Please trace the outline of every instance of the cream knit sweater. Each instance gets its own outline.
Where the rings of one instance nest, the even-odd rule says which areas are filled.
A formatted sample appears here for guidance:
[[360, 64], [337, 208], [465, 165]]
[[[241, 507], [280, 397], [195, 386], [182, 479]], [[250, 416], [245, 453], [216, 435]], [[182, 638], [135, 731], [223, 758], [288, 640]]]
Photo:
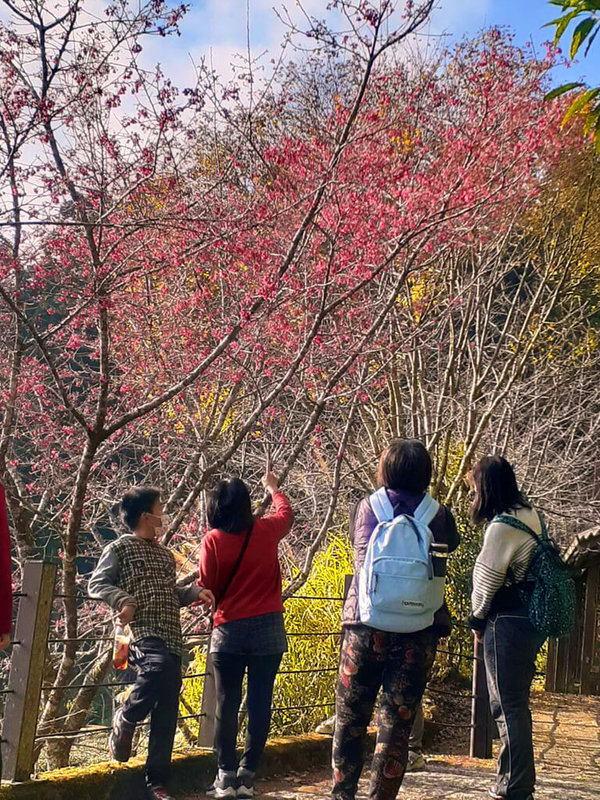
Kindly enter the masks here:
[[[510, 585], [512, 582], [506, 573], [510, 567], [516, 583], [524, 580], [533, 552], [536, 547], [536, 540], [528, 534], [503, 523], [491, 523], [485, 531], [483, 546], [476, 560], [473, 572], [472, 611], [474, 617], [483, 621], [487, 618], [495, 594], [504, 585]], [[541, 535], [540, 519], [535, 509], [519, 508], [506, 513], [515, 517]]]

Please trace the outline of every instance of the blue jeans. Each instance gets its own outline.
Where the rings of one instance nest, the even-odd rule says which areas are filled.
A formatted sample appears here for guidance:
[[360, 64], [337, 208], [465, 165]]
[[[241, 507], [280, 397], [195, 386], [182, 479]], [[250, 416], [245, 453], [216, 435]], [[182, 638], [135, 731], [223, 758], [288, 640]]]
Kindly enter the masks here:
[[527, 800], [534, 792], [536, 778], [532, 734], [532, 720], [529, 705], [530, 688], [535, 672], [536, 659], [545, 637], [534, 629], [529, 620], [527, 610], [496, 613], [489, 617], [484, 636], [484, 654], [491, 711], [497, 724], [501, 742], [498, 764], [497, 794], [510, 800]]

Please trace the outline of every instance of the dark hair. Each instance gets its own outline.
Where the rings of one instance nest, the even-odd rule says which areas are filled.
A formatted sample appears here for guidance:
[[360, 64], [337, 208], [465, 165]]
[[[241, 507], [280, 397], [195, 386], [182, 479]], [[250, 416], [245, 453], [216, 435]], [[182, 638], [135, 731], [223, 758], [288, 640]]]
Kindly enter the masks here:
[[474, 525], [493, 519], [496, 515], [504, 513], [516, 508], [531, 508], [530, 504], [519, 488], [513, 468], [509, 462], [500, 455], [483, 457], [475, 466], [472, 472], [475, 494], [471, 509], [471, 518]]
[[140, 486], [129, 489], [125, 494], [121, 502], [120, 511], [121, 518], [128, 528], [135, 530], [140, 520], [143, 513], [151, 513], [155, 504], [160, 498], [160, 490], [153, 487], [148, 487]]
[[239, 533], [247, 530], [253, 525], [254, 521], [252, 512], [250, 495], [246, 484], [238, 478], [222, 479], [218, 484], [209, 494], [207, 505], [207, 516], [209, 525], [213, 528], [229, 533]]
[[399, 489], [421, 494], [426, 491], [431, 480], [432, 472], [432, 463], [428, 451], [420, 441], [412, 439], [393, 439], [381, 455], [378, 470], [378, 478], [379, 484], [389, 489]]

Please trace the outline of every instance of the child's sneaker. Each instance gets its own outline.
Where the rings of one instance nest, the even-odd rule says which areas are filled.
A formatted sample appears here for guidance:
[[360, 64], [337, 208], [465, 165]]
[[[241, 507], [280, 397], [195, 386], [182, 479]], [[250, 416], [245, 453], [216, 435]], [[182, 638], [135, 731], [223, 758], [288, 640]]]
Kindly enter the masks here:
[[133, 739], [136, 727], [135, 723], [131, 723], [125, 720], [123, 716], [123, 709], [119, 708], [115, 713], [113, 719], [112, 730], [109, 737], [109, 752], [112, 759], [120, 762], [124, 762], [128, 761], [131, 755]]
[[421, 752], [417, 751], [409, 751], [407, 764], [406, 769], [407, 772], [412, 772], [423, 771], [426, 767], [426, 763], [424, 758]]
[[227, 772], [219, 769], [217, 776], [213, 784], [207, 792], [207, 796], [219, 800], [234, 800], [237, 796], [238, 779], [235, 772]]
[[237, 775], [238, 783], [237, 794], [237, 798], [254, 798], [255, 773], [244, 768], [240, 768]]

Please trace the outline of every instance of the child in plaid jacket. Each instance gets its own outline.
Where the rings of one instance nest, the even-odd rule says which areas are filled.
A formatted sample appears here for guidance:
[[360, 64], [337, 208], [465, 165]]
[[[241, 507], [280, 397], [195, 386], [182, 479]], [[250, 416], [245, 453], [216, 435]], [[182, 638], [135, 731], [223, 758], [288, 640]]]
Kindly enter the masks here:
[[145, 775], [148, 800], [169, 800], [167, 789], [173, 744], [177, 724], [183, 645], [180, 617], [180, 607], [199, 603], [212, 606], [214, 599], [212, 593], [194, 584], [183, 589], [177, 588], [175, 560], [172, 551], [160, 543], [159, 537], [162, 532], [162, 506], [158, 490], [147, 487], [137, 487], [126, 492], [121, 505], [121, 516], [131, 532], [110, 543], [104, 550], [89, 582], [89, 597], [103, 600], [116, 610], [121, 624], [130, 626], [132, 632], [129, 659], [139, 674], [127, 701], [115, 714], [109, 746], [112, 757], [121, 762], [129, 760], [136, 725], [151, 713], [150, 733]]

